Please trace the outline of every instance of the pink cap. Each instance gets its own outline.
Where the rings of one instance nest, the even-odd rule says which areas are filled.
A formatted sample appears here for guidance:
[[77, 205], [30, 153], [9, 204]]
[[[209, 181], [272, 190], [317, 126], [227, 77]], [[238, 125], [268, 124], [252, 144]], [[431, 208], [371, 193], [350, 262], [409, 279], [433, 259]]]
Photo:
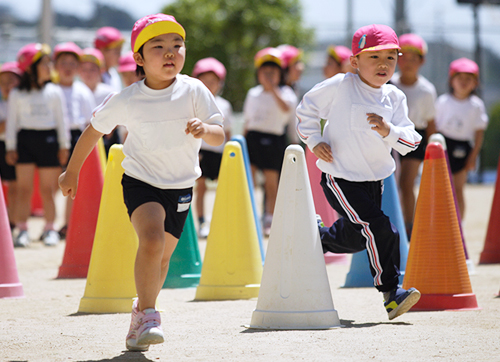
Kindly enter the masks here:
[[131, 52], [131, 51], [120, 57], [119, 61], [118, 72], [122, 73], [123, 72], [135, 72], [137, 65], [133, 57], [134, 52]]
[[46, 44], [36, 43], [31, 43], [24, 46], [18, 51], [17, 56], [18, 65], [22, 72], [24, 72], [34, 63], [39, 60], [42, 56], [46, 55], [50, 55], [50, 51], [51, 51], [50, 47]]
[[348, 48], [344, 46], [340, 45], [336, 46], [331, 45], [328, 49], [328, 53], [331, 57], [335, 59], [335, 60], [338, 64], [342, 64], [345, 60], [349, 59], [352, 54], [352, 51]]
[[353, 37], [352, 44], [352, 52], [354, 56], [367, 51], [377, 51], [391, 49], [400, 49], [398, 38], [393, 29], [386, 25], [372, 24], [361, 28], [356, 31]]
[[254, 58], [254, 64], [255, 68], [259, 68], [263, 63], [267, 62], [271, 62], [275, 63], [279, 66], [281, 67], [283, 62], [282, 63], [281, 53], [282, 53], [279, 49], [271, 47], [267, 47], [257, 52], [257, 53]]
[[0, 68], [0, 73], [10, 72], [15, 74], [19, 76], [21, 76], [23, 72], [21, 70], [19, 67], [17, 62], [15, 61], [13, 62], [7, 62], [3, 64]]
[[408, 50], [416, 52], [420, 55], [425, 56], [428, 50], [427, 43], [419, 36], [415, 34], [409, 33], [408, 34], [404, 34], [399, 37], [399, 44], [402, 50]]
[[479, 76], [479, 68], [476, 62], [466, 58], [460, 58], [456, 60], [455, 60], [450, 63], [449, 71], [449, 75], [450, 77], [456, 74], [457, 73], [470, 73]]
[[66, 43], [61, 43], [55, 46], [54, 48], [54, 52], [53, 56], [56, 60], [60, 53], [71, 53], [75, 54], [79, 59], [82, 54], [82, 51], [80, 47], [74, 43], [72, 42], [64, 42]]
[[200, 60], [196, 63], [192, 72], [192, 77], [198, 77], [201, 73], [211, 72], [215, 73], [220, 80], [225, 80], [226, 74], [226, 69], [222, 63], [216, 59], [212, 57], [208, 57]]
[[176, 20], [173, 16], [160, 13], [157, 14], [149, 15], [138, 20], [134, 25], [131, 36], [131, 47], [133, 52], [137, 52], [141, 48], [144, 43], [153, 38], [162, 34], [173, 33], [179, 34], [184, 40], [186, 36], [186, 33], [184, 29]]
[[276, 48], [282, 52], [281, 58], [282, 62], [282, 66], [283, 68], [287, 68], [292, 64], [300, 60], [302, 56], [302, 51], [299, 49], [291, 45], [288, 45], [284, 44], [286, 45], [281, 45]]
[[86, 48], [82, 50], [82, 53], [80, 57], [81, 62], [90, 62], [95, 64], [99, 67], [103, 66], [104, 60], [104, 59], [103, 55], [101, 51], [95, 48]]
[[103, 27], [97, 30], [96, 35], [94, 42], [94, 46], [99, 49], [113, 48], [123, 44], [124, 40], [119, 30], [113, 27]]

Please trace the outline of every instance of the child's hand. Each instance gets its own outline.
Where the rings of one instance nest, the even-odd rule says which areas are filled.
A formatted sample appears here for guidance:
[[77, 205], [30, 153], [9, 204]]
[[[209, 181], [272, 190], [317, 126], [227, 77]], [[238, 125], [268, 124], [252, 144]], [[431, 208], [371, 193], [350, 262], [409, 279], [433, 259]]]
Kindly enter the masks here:
[[187, 134], [191, 133], [195, 138], [201, 138], [205, 135], [207, 134], [207, 129], [206, 124], [199, 119], [198, 118], [194, 118], [190, 120], [189, 120], [186, 127], [185, 132]]
[[63, 196], [67, 196], [69, 195], [73, 200], [76, 196], [76, 193], [78, 185], [78, 174], [75, 175], [66, 171], [59, 176], [58, 181], [59, 186], [62, 192]]
[[333, 157], [330, 145], [324, 142], [321, 142], [313, 148], [313, 153], [320, 159], [324, 161], [329, 163], [333, 162]]
[[477, 156], [470, 154], [466, 161], [465, 168], [468, 171], [474, 171], [476, 168], [476, 162]]
[[390, 132], [390, 127], [384, 119], [380, 116], [374, 113], [366, 113], [368, 122], [371, 126], [371, 128], [377, 132], [383, 137], [385, 138]]
[[17, 162], [18, 158], [18, 154], [17, 151], [13, 150], [14, 151], [8, 151], [6, 154], [6, 163], [11, 166], [14, 166]]

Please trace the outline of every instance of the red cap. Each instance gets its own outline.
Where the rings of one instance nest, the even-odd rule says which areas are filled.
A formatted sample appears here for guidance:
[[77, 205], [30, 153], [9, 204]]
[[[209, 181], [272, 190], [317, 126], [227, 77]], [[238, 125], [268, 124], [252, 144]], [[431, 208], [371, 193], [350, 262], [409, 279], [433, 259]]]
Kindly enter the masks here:
[[470, 73], [476, 75], [474, 76], [479, 76], [479, 68], [477, 64], [473, 61], [469, 59], [465, 58], [460, 58], [450, 63], [449, 71], [449, 75], [450, 77], [456, 74], [457, 73]]
[[331, 45], [328, 49], [328, 53], [331, 57], [335, 59], [335, 60], [338, 64], [342, 64], [345, 60], [349, 59], [352, 54], [352, 51], [348, 48], [344, 46], [340, 45], [336, 46]]
[[282, 63], [281, 53], [282, 53], [279, 49], [271, 47], [267, 47], [257, 52], [257, 53], [254, 58], [254, 64], [255, 68], [259, 68], [263, 63], [268, 62], [272, 62], [276, 64], [281, 67], [283, 62]]
[[50, 51], [51, 51], [50, 47], [46, 44], [36, 43], [31, 43], [24, 46], [18, 51], [17, 56], [18, 65], [22, 72], [24, 72], [33, 64], [40, 59], [43, 55], [50, 55]]
[[123, 72], [135, 72], [137, 65], [133, 57], [134, 52], [131, 52], [131, 51], [120, 57], [119, 61], [118, 72], [122, 73]]
[[66, 43], [61, 43], [57, 45], [54, 47], [54, 51], [53, 58], [57, 59], [58, 55], [62, 53], [72, 53], [76, 55], [79, 60], [81, 55], [82, 55], [82, 51], [80, 47], [74, 43], [72, 42], [64, 42]]
[[427, 145], [425, 155], [425, 160], [430, 159], [438, 159], [445, 158], [445, 154], [443, 146], [439, 143], [435, 142], [432, 142]]
[[291, 45], [290, 45], [284, 44], [286, 45], [281, 45], [276, 48], [282, 52], [281, 56], [282, 64], [282, 68], [287, 68], [292, 64], [296, 63], [297, 61], [301, 60], [302, 54], [302, 50], [299, 49]]
[[10, 72], [15, 74], [19, 76], [21, 76], [23, 72], [21, 70], [19, 67], [17, 62], [15, 61], [13, 62], [7, 62], [3, 64], [0, 68], [0, 73]]
[[415, 34], [409, 33], [408, 34], [404, 34], [399, 37], [399, 44], [402, 50], [407, 50], [415, 52], [420, 55], [425, 56], [428, 50], [427, 43], [419, 36]]
[[81, 62], [90, 62], [95, 64], [99, 67], [103, 66], [104, 60], [104, 59], [103, 55], [101, 51], [95, 48], [87, 48], [83, 49], [82, 54], [80, 58]]
[[391, 49], [400, 49], [398, 38], [393, 29], [386, 25], [372, 24], [361, 28], [356, 31], [353, 37], [352, 44], [352, 52], [354, 56], [367, 51], [377, 51]]
[[201, 73], [211, 72], [215, 73], [219, 79], [223, 81], [226, 76], [226, 69], [222, 63], [216, 59], [212, 57], [208, 57], [200, 60], [196, 63], [192, 72], [192, 77], [198, 77]]
[[184, 29], [176, 20], [174, 16], [158, 13], [159, 14], [149, 15], [138, 20], [134, 25], [131, 36], [131, 47], [133, 52], [137, 52], [145, 42], [153, 38], [162, 34], [173, 33], [179, 34], [184, 40], [186, 36], [186, 33]]
[[124, 40], [119, 30], [113, 27], [103, 27], [97, 30], [96, 35], [94, 42], [94, 46], [99, 49], [113, 48], [123, 44]]

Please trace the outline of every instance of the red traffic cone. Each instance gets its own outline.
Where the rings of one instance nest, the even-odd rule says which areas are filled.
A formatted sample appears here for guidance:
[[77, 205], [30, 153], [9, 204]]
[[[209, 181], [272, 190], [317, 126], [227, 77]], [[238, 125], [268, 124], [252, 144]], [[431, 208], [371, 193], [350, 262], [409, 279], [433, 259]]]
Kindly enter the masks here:
[[97, 147], [94, 148], [84, 163], [80, 172], [78, 192], [74, 201], [68, 226], [68, 231], [66, 239], [66, 246], [62, 264], [59, 269], [59, 273], [57, 278], [86, 278], [88, 270], [97, 222], [100, 202], [104, 179], [101, 162]]
[[4, 189], [0, 188], [0, 298], [15, 298], [24, 297], [24, 294], [22, 285], [19, 281], [14, 254], [12, 237], [9, 223], [3, 190]]

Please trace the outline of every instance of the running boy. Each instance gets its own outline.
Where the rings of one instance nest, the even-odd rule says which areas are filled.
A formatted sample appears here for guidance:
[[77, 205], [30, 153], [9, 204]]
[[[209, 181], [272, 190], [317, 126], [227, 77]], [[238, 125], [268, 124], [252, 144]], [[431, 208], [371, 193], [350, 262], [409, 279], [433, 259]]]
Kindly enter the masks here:
[[[413, 150], [418, 146], [421, 138], [409, 121], [405, 95], [394, 86], [386, 84], [395, 72], [399, 48], [397, 35], [390, 27], [383, 25], [370, 25], [358, 29], [353, 37], [351, 63], [358, 73], [338, 74], [320, 83], [305, 95], [297, 110], [299, 136], [319, 159], [316, 165], [323, 171], [321, 183], [328, 201], [341, 217], [330, 227], [324, 227], [319, 218], [320, 234], [324, 252], [351, 253], [367, 250], [375, 287], [384, 294], [385, 307], [391, 320], [409, 310], [420, 299], [420, 293], [415, 289], [404, 290], [398, 286], [400, 256], [399, 249], [399, 233], [381, 209], [381, 200], [383, 188], [383, 180], [395, 171], [395, 162], [391, 155], [392, 148], [403, 154]], [[321, 118], [328, 120], [322, 136], [320, 122]]]
[[131, 325], [125, 343], [129, 350], [146, 351], [150, 344], [162, 343], [164, 339], [159, 312], [155, 308], [155, 303], [166, 277], [170, 259], [181, 233], [189, 210], [194, 182], [201, 174], [198, 162], [198, 154], [202, 140], [212, 145], [219, 145], [224, 141], [223, 120], [212, 94], [199, 80], [180, 74], [185, 62], [185, 30], [171, 15], [157, 14], [144, 17], [135, 23], [130, 37], [138, 72], [147, 78], [111, 96], [95, 110], [90, 124], [80, 137], [66, 170], [59, 178], [59, 183], [64, 195], [75, 197], [79, 172], [85, 159], [102, 136], [112, 130], [119, 124], [127, 127], [128, 136], [123, 147], [125, 158], [122, 164], [125, 170], [122, 182], [125, 203], [133, 225], [138, 235], [139, 242], [134, 271], [138, 298], [133, 304]]

